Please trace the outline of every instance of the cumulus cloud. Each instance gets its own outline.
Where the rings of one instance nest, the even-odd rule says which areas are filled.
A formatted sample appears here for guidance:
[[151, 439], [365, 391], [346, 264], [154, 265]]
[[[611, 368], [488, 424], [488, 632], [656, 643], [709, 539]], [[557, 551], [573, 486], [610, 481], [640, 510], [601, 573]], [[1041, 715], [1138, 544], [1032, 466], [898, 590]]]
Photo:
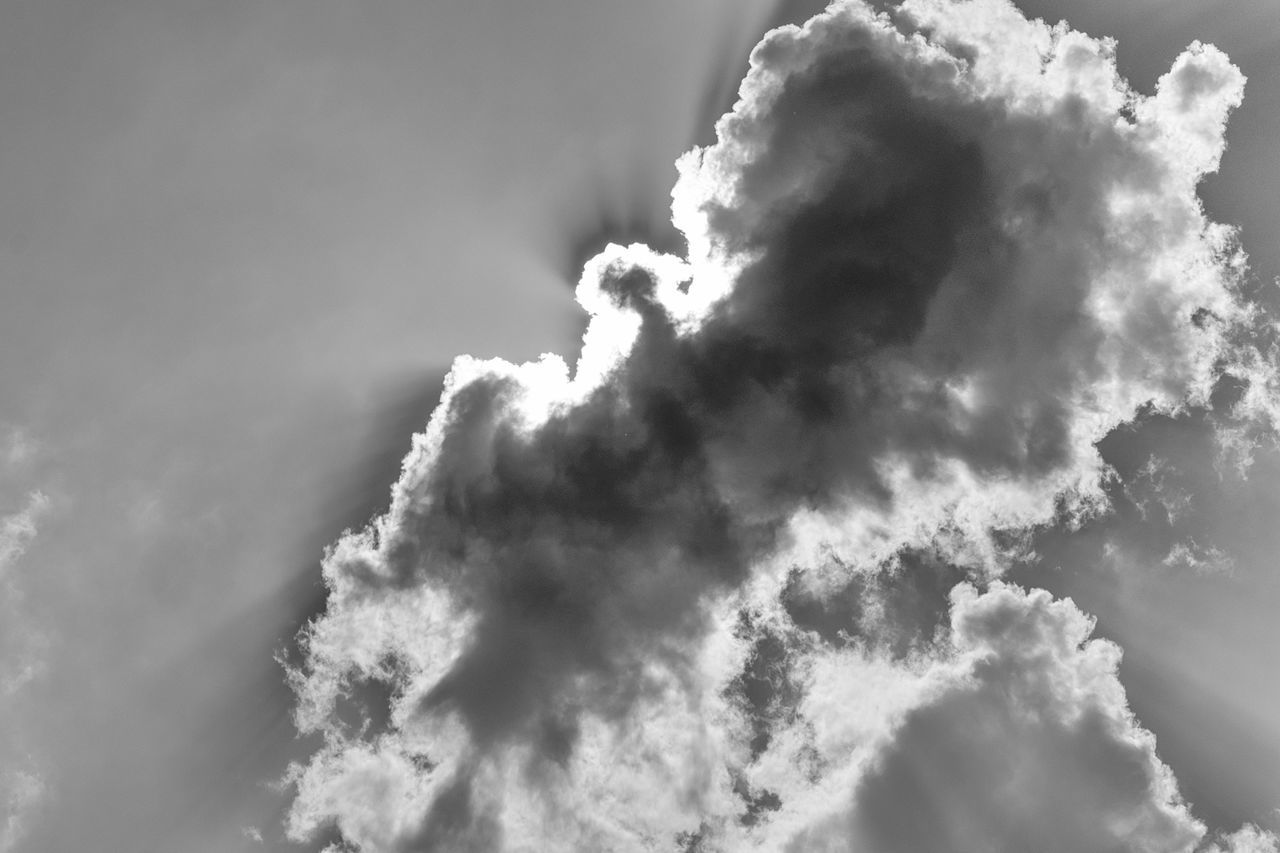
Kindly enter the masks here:
[[1205, 832], [1180, 801], [1171, 774], [1156, 756], [1154, 739], [1134, 722], [1115, 672], [1120, 649], [1104, 640], [1086, 641], [1093, 623], [1068, 601], [1055, 601], [1044, 591], [1030, 593], [998, 584], [982, 596], [967, 584], [954, 588], [951, 620], [956, 659], [945, 664], [928, 698], [912, 709], [859, 782], [849, 814], [824, 831], [835, 839], [823, 844], [806, 839], [794, 848], [856, 850], [872, 853], [927, 850], [1054, 851], [1190, 851]]
[[[586, 265], [577, 296], [591, 320], [575, 367], [552, 355], [527, 365], [459, 358], [425, 432], [415, 437], [387, 515], [337, 541], [324, 559], [328, 608], [302, 635], [303, 664], [291, 672], [300, 730], [324, 735], [324, 747], [290, 774], [298, 790], [288, 830], [299, 839], [331, 826], [360, 850], [825, 849], [1027, 849], [1100, 850], [1191, 850], [1204, 836], [1125, 704], [1110, 644], [1085, 641], [1090, 624], [1073, 606], [997, 584], [982, 595], [957, 580], [991, 581], [1024, 546], [1032, 526], [1102, 511], [1104, 466], [1094, 444], [1135, 413], [1204, 404], [1231, 365], [1249, 364], [1243, 383], [1267, 381], [1260, 361], [1240, 354], [1241, 331], [1257, 319], [1238, 291], [1239, 260], [1230, 231], [1205, 219], [1194, 187], [1222, 155], [1225, 116], [1240, 99], [1244, 79], [1216, 48], [1193, 44], [1149, 97], [1131, 91], [1115, 70], [1112, 43], [1026, 19], [1002, 0], [908, 0], [882, 15], [859, 1], [836, 4], [804, 26], [775, 29], [756, 47], [735, 108], [717, 123], [717, 141], [680, 159], [672, 219], [688, 244], [684, 257], [613, 245]], [[935, 772], [960, 791], [929, 791]]]

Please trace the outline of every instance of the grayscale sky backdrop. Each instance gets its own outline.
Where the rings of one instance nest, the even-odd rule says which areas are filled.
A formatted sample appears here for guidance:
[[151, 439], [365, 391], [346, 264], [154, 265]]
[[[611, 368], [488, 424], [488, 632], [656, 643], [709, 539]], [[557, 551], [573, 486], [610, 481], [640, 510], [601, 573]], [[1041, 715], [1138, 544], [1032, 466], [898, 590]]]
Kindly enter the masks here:
[[[719, 0], [493, 2], [489, 0], [110, 0], [6, 0], [0, 22], [0, 516], [30, 512], [36, 531], [5, 571], [21, 617], [0, 651], [32, 664], [31, 681], [2, 712], [0, 747], [45, 780], [16, 851], [286, 849], [278, 822], [289, 797], [271, 786], [289, 760], [307, 755], [289, 720], [291, 697], [273, 655], [323, 603], [318, 568], [322, 547], [384, 507], [412, 432], [424, 425], [452, 357], [462, 353], [525, 360], [547, 351], [573, 355], [584, 324], [572, 291], [580, 261], [610, 238], [670, 245], [669, 194], [679, 153], [710, 138], [713, 119], [729, 106], [749, 49], [772, 22], [805, 19], [817, 5]], [[1042, 580], [1101, 618], [1100, 631], [1121, 641], [1129, 699], [1205, 821], [1228, 828], [1246, 820], [1280, 830], [1280, 678], [1279, 588], [1244, 568], [1236, 579], [1209, 578], [1130, 593], [1095, 582]], [[1221, 171], [1201, 187], [1212, 217], [1239, 226], [1260, 280], [1280, 274], [1280, 5], [1274, 0], [1020, 0], [1024, 11], [1118, 40], [1118, 67], [1144, 93], [1193, 39], [1219, 45], [1249, 78], [1244, 103], [1232, 116]], [[1249, 501], [1224, 513], [1220, 523], [1259, 542], [1242, 557], [1262, 566], [1275, 556], [1280, 472], [1261, 472]]]

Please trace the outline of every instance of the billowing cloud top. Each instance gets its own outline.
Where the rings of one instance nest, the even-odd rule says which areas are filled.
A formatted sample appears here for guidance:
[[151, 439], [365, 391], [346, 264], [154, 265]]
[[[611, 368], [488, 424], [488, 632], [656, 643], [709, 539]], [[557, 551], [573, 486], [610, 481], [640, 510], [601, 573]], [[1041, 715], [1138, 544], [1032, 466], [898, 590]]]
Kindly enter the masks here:
[[[592, 318], [576, 368], [551, 355], [529, 365], [459, 358], [427, 431], [416, 437], [386, 516], [338, 541], [324, 560], [329, 606], [302, 636], [304, 663], [293, 673], [300, 729], [324, 734], [325, 746], [291, 776], [298, 789], [289, 830], [301, 839], [329, 824], [360, 850], [950, 850], [1175, 851], [1207, 844], [1148, 735], [1128, 713], [1113, 644], [1088, 640], [1092, 624], [1073, 604], [995, 580], [1032, 526], [1102, 510], [1097, 440], [1143, 407], [1165, 410], [1206, 402], [1223, 373], [1237, 363], [1266, 379], [1235, 341], [1254, 318], [1235, 289], [1241, 261], [1229, 230], [1206, 221], [1194, 188], [1222, 155], [1226, 114], [1240, 101], [1244, 79], [1216, 48], [1193, 44], [1148, 98], [1132, 92], [1116, 73], [1111, 43], [1026, 19], [1004, 0], [908, 0], [886, 15], [856, 1], [835, 5], [803, 26], [773, 30], [755, 49], [736, 106], [717, 124], [717, 143], [681, 158], [672, 220], [688, 240], [686, 258], [615, 245], [587, 264], [577, 296]], [[806, 623], [804, 612], [856, 582], [861, 615], [833, 634]], [[1275, 840], [1249, 828], [1221, 843], [1236, 851], [1270, 849]], [[931, 604], [902, 613], [903, 587]]]

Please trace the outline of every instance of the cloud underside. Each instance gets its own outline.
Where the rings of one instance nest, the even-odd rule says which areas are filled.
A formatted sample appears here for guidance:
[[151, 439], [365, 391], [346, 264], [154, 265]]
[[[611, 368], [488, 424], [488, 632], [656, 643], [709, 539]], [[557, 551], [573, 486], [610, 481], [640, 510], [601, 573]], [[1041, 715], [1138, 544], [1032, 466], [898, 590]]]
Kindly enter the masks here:
[[[1225, 380], [1261, 388], [1270, 380], [1239, 341], [1259, 319], [1237, 292], [1242, 260], [1230, 230], [1206, 221], [1194, 188], [1221, 156], [1226, 115], [1240, 100], [1244, 79], [1217, 49], [1194, 43], [1148, 97], [1132, 92], [1116, 73], [1111, 43], [1025, 19], [1007, 2], [907, 2], [882, 15], [855, 1], [769, 34], [755, 49], [736, 106], [717, 123], [717, 143], [683, 156], [671, 209], [688, 247], [684, 258], [614, 245], [587, 264], [577, 296], [592, 318], [575, 368], [552, 355], [527, 365], [459, 358], [428, 428], [415, 438], [387, 514], [335, 543], [324, 562], [328, 608], [305, 632], [294, 680], [300, 730], [323, 733], [325, 746], [291, 774], [298, 791], [288, 828], [299, 839], [331, 826], [359, 850], [980, 850], [1143, 851], [1274, 849], [1274, 839], [1252, 829], [1209, 840], [1127, 705], [1116, 671], [1118, 652], [1074, 605], [997, 580], [1037, 525], [1071, 525], [1106, 508], [1096, 442], [1137, 413], [1206, 405]], [[1261, 392], [1238, 394], [1237, 417], [1267, 414]], [[856, 588], [856, 608], [831, 603]]]

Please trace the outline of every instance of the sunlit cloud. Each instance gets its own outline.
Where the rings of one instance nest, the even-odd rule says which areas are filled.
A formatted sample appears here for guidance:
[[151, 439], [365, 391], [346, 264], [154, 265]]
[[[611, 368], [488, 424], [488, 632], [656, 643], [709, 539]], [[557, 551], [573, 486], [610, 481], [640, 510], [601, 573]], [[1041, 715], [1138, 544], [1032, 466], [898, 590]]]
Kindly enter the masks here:
[[[590, 321], [575, 365], [551, 354], [527, 364], [459, 357], [426, 430], [415, 437], [387, 513], [332, 545], [324, 560], [327, 608], [300, 636], [296, 724], [324, 744], [287, 775], [296, 792], [288, 832], [300, 841], [330, 830], [361, 850], [1134, 850], [1274, 849], [1275, 838], [1248, 826], [1217, 841], [1185, 802], [1116, 675], [1121, 652], [1074, 603], [999, 581], [1049, 527], [1070, 533], [1109, 513], [1116, 475], [1097, 447], [1134, 417], [1208, 408], [1226, 383], [1241, 389], [1218, 441], [1246, 457], [1271, 427], [1265, 324], [1241, 288], [1241, 255], [1232, 231], [1206, 218], [1195, 188], [1220, 162], [1228, 113], [1240, 104], [1245, 78], [1216, 47], [1192, 43], [1148, 96], [1133, 91], [1116, 71], [1114, 42], [1027, 19], [1004, 0], [909, 0], [882, 13], [858, 1], [836, 4], [804, 25], [773, 30], [754, 50], [734, 108], [716, 123], [716, 141], [680, 158], [671, 211], [687, 252], [612, 245], [586, 264], [576, 296]], [[1177, 515], [1189, 501], [1154, 461], [1128, 486], [1146, 511]], [[1227, 557], [1210, 542], [1171, 541], [1161, 558], [1200, 574], [1225, 573]]]

